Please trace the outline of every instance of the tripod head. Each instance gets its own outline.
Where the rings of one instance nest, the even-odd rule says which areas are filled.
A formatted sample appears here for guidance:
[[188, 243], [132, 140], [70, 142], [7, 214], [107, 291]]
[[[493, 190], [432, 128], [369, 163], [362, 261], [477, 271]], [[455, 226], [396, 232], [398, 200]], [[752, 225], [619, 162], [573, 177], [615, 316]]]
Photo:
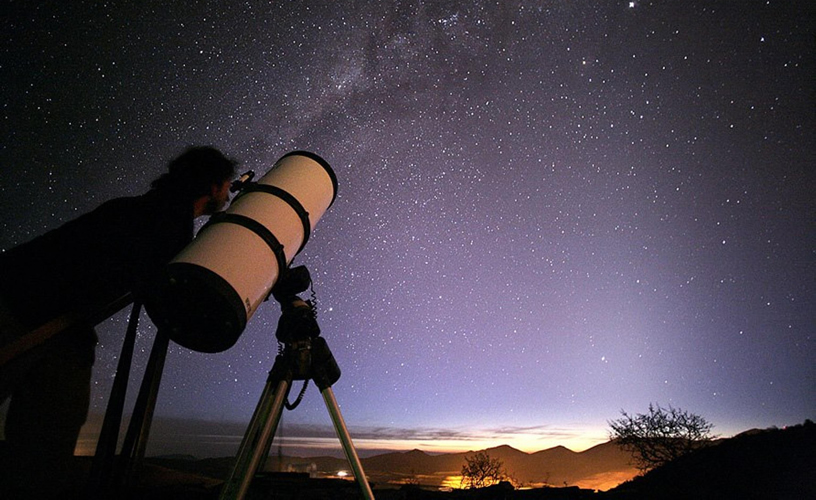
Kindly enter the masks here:
[[314, 339], [320, 335], [320, 329], [316, 319], [316, 311], [311, 301], [300, 298], [298, 294], [306, 290], [312, 284], [308, 269], [304, 265], [293, 268], [287, 268], [283, 275], [272, 289], [272, 294], [281, 306], [282, 314], [279, 320], [276, 336], [281, 343], [288, 344], [304, 340]]
[[320, 335], [320, 329], [316, 319], [316, 313], [313, 305], [310, 301], [306, 301], [294, 295], [289, 302], [282, 303], [282, 313], [279, 319], [276, 337], [279, 341], [285, 344], [291, 344], [301, 341], [315, 339]]
[[306, 380], [313, 379], [321, 390], [334, 384], [340, 378], [340, 370], [325, 340], [321, 337], [315, 307], [311, 301], [300, 298], [297, 294], [306, 290], [312, 284], [309, 273], [305, 265], [287, 270], [272, 290], [272, 294], [281, 305], [282, 313], [278, 323], [276, 339], [285, 346], [278, 357], [284, 362], [275, 365], [273, 372], [278, 368], [285, 368], [294, 380]]
[[305, 266], [289, 267], [284, 270], [275, 285], [271, 290], [271, 294], [281, 305], [284, 310], [293, 300], [298, 299], [297, 295], [307, 290], [312, 283], [309, 271]]

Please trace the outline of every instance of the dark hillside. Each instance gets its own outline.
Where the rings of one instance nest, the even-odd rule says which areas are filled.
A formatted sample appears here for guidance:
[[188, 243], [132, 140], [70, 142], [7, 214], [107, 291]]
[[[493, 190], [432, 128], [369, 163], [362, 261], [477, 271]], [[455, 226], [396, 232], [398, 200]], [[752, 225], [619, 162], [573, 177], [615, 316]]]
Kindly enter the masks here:
[[805, 424], [782, 429], [747, 432], [708, 448], [704, 448], [619, 486], [608, 493], [610, 498], [711, 499], [795, 499], [816, 498], [816, 426], [809, 420]]

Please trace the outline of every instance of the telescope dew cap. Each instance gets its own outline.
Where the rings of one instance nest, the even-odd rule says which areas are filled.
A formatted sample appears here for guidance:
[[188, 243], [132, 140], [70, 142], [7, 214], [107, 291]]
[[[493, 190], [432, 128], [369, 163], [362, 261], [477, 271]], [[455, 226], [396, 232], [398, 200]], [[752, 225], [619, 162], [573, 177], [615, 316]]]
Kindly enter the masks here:
[[338, 185], [338, 181], [336, 175], [328, 162], [318, 155], [309, 151], [299, 150], [295, 150], [284, 155], [277, 161], [279, 162], [290, 156], [303, 156], [311, 159], [321, 165], [325, 169], [331, 180], [333, 187], [333, 194], [332, 199], [327, 208], [331, 207], [335, 200], [337, 195]]

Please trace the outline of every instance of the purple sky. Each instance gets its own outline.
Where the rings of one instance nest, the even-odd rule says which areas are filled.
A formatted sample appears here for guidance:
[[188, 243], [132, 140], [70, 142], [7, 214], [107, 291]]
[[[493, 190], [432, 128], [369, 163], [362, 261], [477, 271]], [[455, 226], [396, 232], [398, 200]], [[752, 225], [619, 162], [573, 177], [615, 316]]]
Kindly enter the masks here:
[[[650, 401], [703, 415], [724, 436], [754, 427], [785, 426], [816, 416], [814, 132], [814, 9], [810, 2], [585, 1], [435, 2], [227, 2], [71, 2], [4, 6], [0, 69], [2, 107], [0, 159], [0, 248], [19, 244], [115, 196], [140, 194], [173, 156], [190, 144], [213, 144], [261, 175], [288, 150], [310, 149], [330, 162], [339, 180], [338, 196], [296, 261], [311, 268], [322, 330], [344, 373], [333, 389], [360, 448], [475, 449], [504, 442], [529, 452], [560, 444], [580, 450], [607, 438], [607, 420], [647, 410]], [[171, 347], [157, 411], [159, 418], [237, 424], [229, 426], [188, 426], [165, 451], [229, 454], [254, 408], [277, 350], [274, 335], [279, 309], [272, 301], [261, 308], [234, 349], [213, 356]], [[103, 413], [128, 316], [122, 314], [100, 326], [92, 412]], [[299, 409], [284, 416], [283, 437], [330, 437], [330, 420], [314, 385]], [[230, 445], [199, 452], [200, 436], [215, 428]], [[155, 330], [144, 318], [137, 364], [142, 367]]]

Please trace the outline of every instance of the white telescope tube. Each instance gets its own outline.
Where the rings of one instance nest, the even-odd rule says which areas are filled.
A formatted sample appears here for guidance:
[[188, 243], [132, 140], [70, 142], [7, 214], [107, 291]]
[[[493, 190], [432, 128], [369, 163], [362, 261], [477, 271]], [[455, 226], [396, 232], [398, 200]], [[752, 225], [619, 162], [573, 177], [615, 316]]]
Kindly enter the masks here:
[[296, 151], [283, 156], [257, 183], [247, 185], [224, 213], [213, 217], [197, 236], [167, 267], [167, 283], [152, 306], [151, 319], [170, 334], [170, 338], [181, 345], [200, 352], [220, 352], [234, 345], [257, 308], [268, 296], [281, 274], [306, 244], [310, 232], [336, 198], [337, 182], [334, 172], [322, 158], [310, 152]]

